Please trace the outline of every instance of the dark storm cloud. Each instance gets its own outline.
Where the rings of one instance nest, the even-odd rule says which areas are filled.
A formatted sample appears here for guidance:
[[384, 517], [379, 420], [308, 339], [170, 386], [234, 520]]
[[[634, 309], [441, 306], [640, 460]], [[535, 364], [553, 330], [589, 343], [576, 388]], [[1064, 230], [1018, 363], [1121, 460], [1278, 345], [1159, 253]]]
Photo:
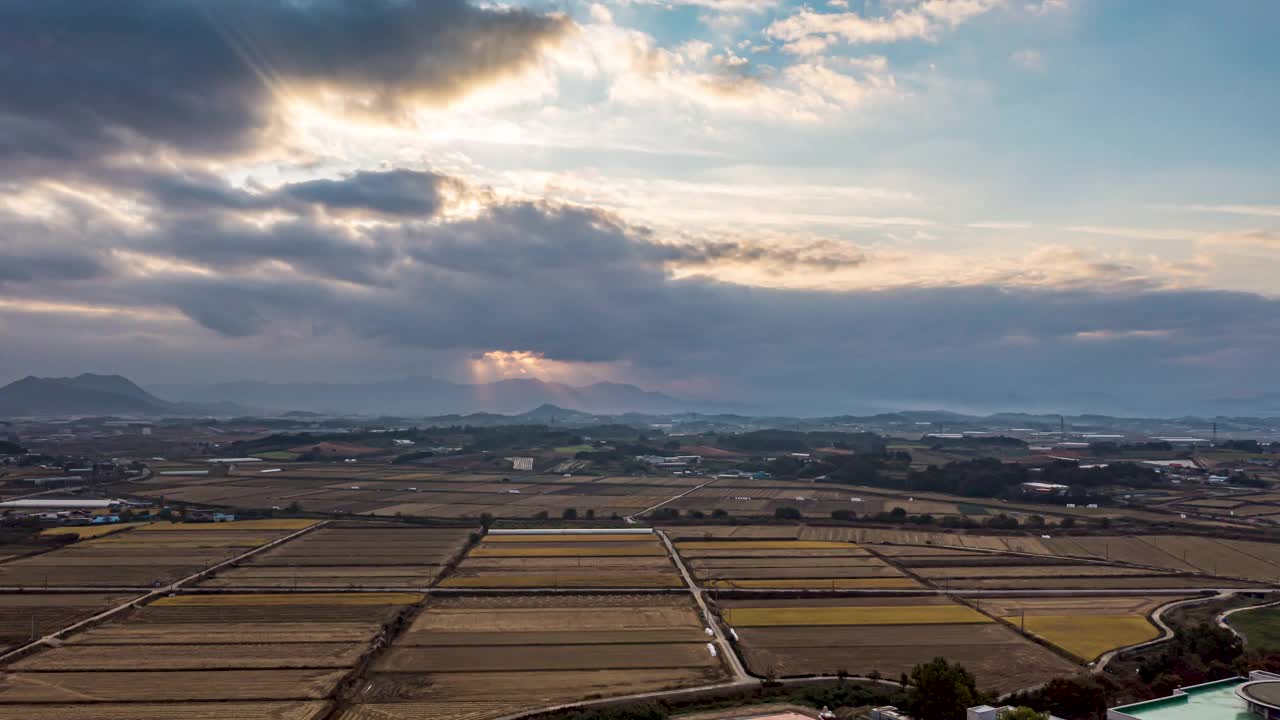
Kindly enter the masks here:
[[461, 187], [460, 183], [436, 174], [404, 170], [381, 172], [359, 172], [350, 177], [338, 180], [323, 179], [290, 184], [273, 194], [276, 198], [311, 204], [334, 210], [366, 210], [387, 215], [425, 218], [436, 214], [441, 210], [445, 200], [443, 190], [448, 186]]
[[[744, 241], [675, 245], [603, 211], [533, 202], [498, 202], [471, 218], [451, 219], [438, 211], [443, 191], [453, 179], [401, 170], [247, 191], [202, 175], [130, 178], [144, 200], [170, 210], [143, 224], [119, 224], [79, 206], [65, 225], [25, 226], [26, 239], [38, 228], [41, 242], [6, 245], [0, 280], [7, 298], [176, 310], [232, 348], [251, 337], [304, 337], [326, 332], [315, 352], [348, 353], [343, 341], [393, 358], [406, 351], [467, 354], [492, 349], [531, 350], [562, 361], [625, 362], [639, 375], [656, 378], [716, 377], [728, 394], [743, 393], [790, 412], [840, 411], [852, 399], [1013, 408], [1075, 402], [1080, 409], [1171, 406], [1187, 397], [1229, 394], [1270, 382], [1272, 360], [1280, 351], [1280, 301], [1246, 293], [1175, 291], [1016, 290], [985, 286], [850, 292], [779, 290], [671, 276], [669, 263], [700, 267], [714, 258], [804, 269], [863, 262], [857, 250], [819, 245], [776, 251]], [[122, 254], [107, 263], [95, 246], [105, 235]], [[346, 222], [352, 208], [374, 213], [379, 222]], [[201, 270], [164, 271], [164, 261]], [[157, 272], [137, 257], [159, 259]], [[0, 228], [21, 226], [0, 216]]]
[[190, 173], [181, 174], [133, 169], [110, 171], [104, 175], [117, 189], [133, 189], [145, 195], [148, 203], [168, 213], [235, 211], [282, 209], [304, 212], [312, 208], [336, 214], [356, 213], [408, 218], [427, 219], [439, 213], [445, 204], [447, 191], [464, 192], [464, 185], [456, 179], [430, 172], [406, 170], [362, 171], [337, 179], [319, 179], [286, 184], [274, 189], [240, 189], [212, 174]]
[[155, 145], [179, 148], [186, 153], [224, 153], [244, 150], [259, 140], [272, 124], [276, 93], [340, 87], [351, 100], [353, 111], [383, 115], [399, 112], [401, 101], [444, 101], [532, 61], [545, 44], [567, 31], [569, 21], [524, 11], [476, 7], [462, 0], [178, 0], [11, 0], [0, 4], [0, 164], [10, 173], [60, 171], [120, 150]]

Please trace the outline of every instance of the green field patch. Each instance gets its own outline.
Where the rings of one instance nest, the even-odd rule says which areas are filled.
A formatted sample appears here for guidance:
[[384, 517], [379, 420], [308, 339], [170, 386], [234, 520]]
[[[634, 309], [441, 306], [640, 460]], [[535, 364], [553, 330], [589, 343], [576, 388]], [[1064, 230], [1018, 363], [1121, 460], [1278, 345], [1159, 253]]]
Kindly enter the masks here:
[[1258, 609], [1241, 611], [1233, 614], [1228, 618], [1228, 623], [1236, 630], [1245, 637], [1249, 650], [1274, 649], [1280, 649], [1280, 607], [1268, 607]]
[[966, 503], [958, 503], [957, 507], [960, 512], [965, 515], [989, 515], [989, 509], [985, 507]]

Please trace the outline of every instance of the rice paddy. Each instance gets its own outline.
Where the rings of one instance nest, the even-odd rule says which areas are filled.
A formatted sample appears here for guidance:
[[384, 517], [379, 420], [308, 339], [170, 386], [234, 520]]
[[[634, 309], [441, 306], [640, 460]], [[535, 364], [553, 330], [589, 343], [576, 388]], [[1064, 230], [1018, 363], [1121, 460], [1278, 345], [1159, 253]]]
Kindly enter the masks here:
[[740, 607], [728, 609], [724, 612], [725, 621], [735, 626], [748, 627], [837, 625], [853, 626], [864, 625], [921, 625], [944, 624], [977, 624], [994, 622], [991, 618], [968, 607], [957, 605], [924, 605], [926, 606], [785, 607]]

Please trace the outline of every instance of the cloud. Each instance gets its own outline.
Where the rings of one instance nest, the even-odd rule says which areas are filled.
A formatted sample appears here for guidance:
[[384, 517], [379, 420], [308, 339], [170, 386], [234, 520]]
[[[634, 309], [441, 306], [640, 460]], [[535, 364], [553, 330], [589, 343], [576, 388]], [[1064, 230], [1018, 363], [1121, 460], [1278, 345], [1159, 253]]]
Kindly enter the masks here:
[[209, 2], [118, 0], [107, 5], [73, 0], [17, 0], [0, 4], [0, 98], [0, 164], [11, 172], [41, 172], [129, 152], [174, 148], [185, 154], [219, 155], [246, 151], [278, 130], [280, 107], [300, 98], [340, 97], [339, 111], [391, 120], [416, 103], [445, 103], [535, 62], [545, 48], [573, 29], [568, 19], [518, 10], [477, 7], [463, 0], [373, 0], [369, 2], [266, 0], [214, 0]]
[[1280, 217], [1280, 205], [1227, 204], [1192, 204], [1188, 205], [1175, 205], [1157, 206], [1157, 208], [1208, 213], [1215, 213], [1261, 217]]
[[1012, 53], [1009, 58], [1013, 64], [1025, 70], [1036, 72], [1044, 72], [1046, 69], [1046, 64], [1043, 56], [1040, 51], [1033, 49], [1023, 49]]
[[784, 49], [795, 54], [814, 54], [839, 41], [854, 44], [884, 44], [910, 40], [935, 40], [941, 31], [954, 28], [1001, 5], [1003, 0], [925, 0], [880, 16], [871, 16], [852, 11], [827, 13], [817, 12], [807, 7], [786, 18], [774, 22], [764, 30], [769, 37], [786, 43]]
[[[499, 199], [479, 193], [483, 205], [469, 214], [443, 213], [430, 190], [455, 181], [435, 174], [388, 171], [372, 178], [358, 173], [321, 183], [176, 192], [154, 178], [134, 203], [167, 202], [184, 194], [197, 198], [171, 214], [142, 211], [145, 222], [57, 213], [42, 225], [42, 244], [9, 245], [3, 267], [24, 272], [1, 280], [0, 316], [19, 334], [37, 313], [47, 332], [79, 330], [89, 307], [111, 309], [81, 341], [84, 353], [127, 353], [105, 329], [164, 338], [169, 356], [194, 369], [241, 352], [280, 363], [255, 360], [265, 376], [301, 362], [332, 363], [356, 355], [371, 363], [432, 352], [470, 358], [493, 351], [528, 352], [567, 368], [579, 362], [625, 368], [629, 379], [697, 383], [699, 378], [719, 377], [724, 392], [749, 389], [776, 410], [835, 409], [855, 402], [945, 399], [956, 402], [992, 402], [1059, 403], [1102, 386], [1127, 402], [1166, 403], [1151, 387], [1179, 386], [1179, 398], [1222, 389], [1196, 360], [1225, 346], [1241, 350], [1234, 357], [1268, 357], [1280, 336], [1280, 302], [1255, 295], [1166, 289], [1134, 260], [1068, 248], [1043, 248], [1024, 257], [931, 256], [814, 237], [787, 238], [739, 233], [668, 235], [592, 207]], [[1261, 362], [1243, 364], [1231, 382], [1259, 383], [1271, 370]], [[373, 221], [339, 212], [354, 205], [379, 209]], [[36, 360], [39, 348], [9, 356], [9, 366]], [[0, 213], [5, 228], [33, 221]], [[427, 192], [427, 200], [405, 199], [405, 187]], [[71, 265], [35, 261], [37, 251]]]
[[1071, 232], [1111, 236], [1132, 239], [1167, 240], [1195, 240], [1203, 236], [1204, 232], [1189, 229], [1128, 227], [1116, 226], [1075, 225], [1063, 228]]

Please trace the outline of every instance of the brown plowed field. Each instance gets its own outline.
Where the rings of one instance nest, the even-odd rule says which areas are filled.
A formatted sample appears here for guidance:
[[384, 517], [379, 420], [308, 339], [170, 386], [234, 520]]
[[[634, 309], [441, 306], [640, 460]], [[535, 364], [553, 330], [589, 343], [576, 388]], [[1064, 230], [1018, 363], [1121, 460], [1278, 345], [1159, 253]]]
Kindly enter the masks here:
[[[427, 631], [456, 632], [561, 632], [677, 629], [702, 626], [692, 606], [686, 603], [683, 607], [576, 607], [564, 608], [460, 609], [431, 607], [417, 618], [410, 628], [410, 632]], [[573, 642], [567, 636], [564, 642]]]
[[477, 700], [510, 702], [512, 709], [545, 707], [556, 703], [711, 684], [723, 678], [718, 668], [687, 668], [683, 669], [635, 669], [629, 670], [491, 672], [427, 674], [399, 673], [373, 674], [368, 680], [368, 688], [361, 693], [360, 699], [376, 703], [398, 700], [413, 702], [436, 700], [451, 702]]
[[73, 594], [49, 594], [25, 593], [10, 595], [0, 595], [0, 649], [21, 645], [31, 639], [33, 629], [38, 637], [110, 608], [117, 606], [136, 596], [129, 595]]
[[364, 643], [381, 628], [377, 623], [301, 623], [275, 622], [259, 624], [251, 623], [237, 623], [212, 631], [208, 624], [170, 624], [154, 625], [129, 622], [99, 625], [72, 636], [65, 641], [67, 645], [206, 645], [249, 638], [262, 643]]
[[871, 566], [837, 567], [742, 568], [736, 568], [720, 570], [702, 570], [697, 573], [703, 580], [782, 579], [881, 578], [899, 578], [903, 575], [894, 568], [882, 564], [878, 567]]
[[347, 670], [283, 670], [268, 672], [256, 670], [132, 672], [75, 672], [41, 673], [17, 672], [0, 675], [0, 703], [69, 703], [91, 701], [167, 701], [261, 699], [322, 699], [328, 695], [345, 674]]
[[1030, 589], [1034, 590], [1047, 589], [1082, 590], [1105, 589], [1152, 589], [1237, 587], [1241, 588], [1258, 587], [1254, 582], [1208, 578], [1170, 576], [1166, 575], [1149, 577], [1057, 578], [967, 579], [948, 581], [948, 587], [955, 589]]
[[72, 645], [50, 649], [27, 657], [9, 666], [15, 671], [118, 670], [201, 670], [224, 669], [337, 668], [354, 666], [364, 649], [363, 645], [348, 643], [291, 643], [286, 644], [180, 645], [114, 645], [110, 646]]
[[69, 705], [29, 705], [0, 707], [0, 720], [191, 720], [195, 718], [217, 718], [221, 720], [318, 720], [326, 715], [331, 706], [327, 701], [295, 702], [167, 703], [163, 704], [135, 703], [120, 704], [104, 703]]
[[1090, 577], [1151, 575], [1155, 571], [1100, 565], [1049, 565], [1045, 566], [1006, 566], [915, 568], [913, 572], [925, 578], [997, 578]]
[[668, 629], [573, 631], [571, 636], [567, 636], [564, 631], [530, 632], [461, 632], [413, 631], [400, 636], [396, 642], [396, 647], [443, 647], [488, 645], [563, 646], [570, 640], [573, 645], [620, 644], [705, 643], [708, 639], [700, 628], [689, 627], [681, 629]]
[[[458, 672], [600, 670], [718, 667], [720, 661], [710, 655], [705, 642], [680, 644], [588, 645], [535, 646], [409, 647], [394, 647], [380, 658], [375, 668], [379, 672], [454, 673]], [[572, 641], [572, 636], [566, 636], [565, 641]]]
[[1021, 638], [1003, 626], [1009, 642], [998, 644], [987, 642], [951, 645], [932, 645], [926, 636], [917, 637], [917, 644], [909, 646], [901, 645], [817, 648], [803, 647], [764, 647], [748, 649], [744, 654], [748, 665], [755, 673], [774, 673], [781, 676], [837, 673], [842, 669], [854, 674], [880, 673], [888, 677], [897, 677], [900, 673], [909, 672], [916, 665], [940, 656], [961, 664], [976, 676], [980, 688], [1002, 692], [1008, 692], [1040, 683], [1055, 677], [1069, 676], [1079, 672], [1079, 667], [1044, 648]]

